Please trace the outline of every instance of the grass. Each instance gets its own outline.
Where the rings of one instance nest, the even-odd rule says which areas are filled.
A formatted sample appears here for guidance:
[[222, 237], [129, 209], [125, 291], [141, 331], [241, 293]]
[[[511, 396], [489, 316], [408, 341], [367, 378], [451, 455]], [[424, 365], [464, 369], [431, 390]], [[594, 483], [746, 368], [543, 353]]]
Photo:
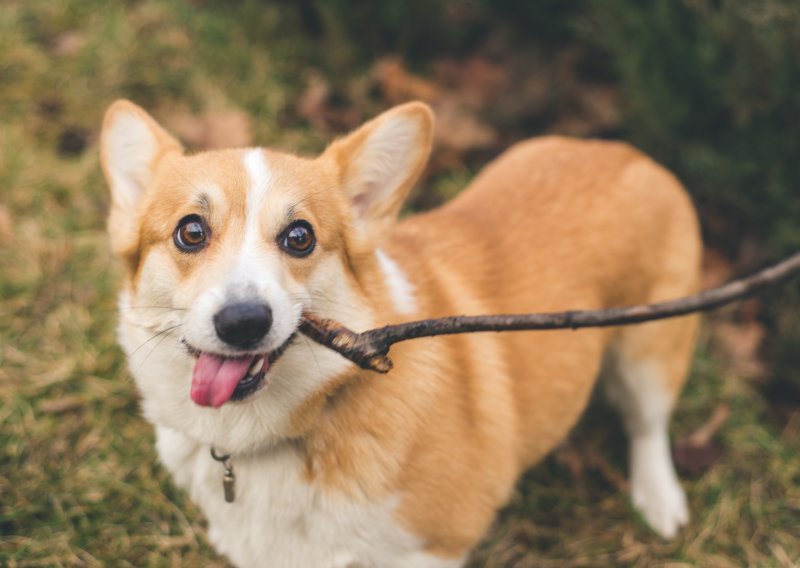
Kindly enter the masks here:
[[[193, 111], [230, 107], [244, 109], [252, 118], [256, 141], [307, 152], [319, 149], [325, 141], [287, 110], [302, 93], [304, 72], [318, 47], [291, 34], [293, 19], [272, 4], [162, 1], [108, 2], [97, 0], [5, 0], [0, 8], [0, 421], [0, 566], [224, 566], [205, 540], [202, 515], [157, 464], [151, 428], [140, 416], [136, 391], [115, 342], [115, 289], [120, 274], [108, 251], [104, 225], [107, 197], [98, 162], [96, 139], [104, 108], [116, 97], [128, 97], [157, 112], [176, 104]], [[604, 565], [789, 566], [800, 557], [800, 422], [797, 409], [789, 420], [776, 421], [757, 384], [734, 374], [726, 361], [703, 340], [675, 420], [674, 435], [679, 438], [701, 425], [721, 400], [730, 405], [733, 414], [718, 436], [724, 452], [720, 461], [685, 483], [694, 517], [690, 526], [674, 542], [659, 541], [636, 517], [614, 478], [588, 466], [577, 479], [557, 453], [522, 478], [514, 497], [472, 559], [473, 566], [595, 566]], [[596, 402], [571, 439], [583, 457], [590, 450], [620, 476], [624, 471], [623, 443], [616, 418]], [[450, 196], [468, 175], [461, 169], [429, 181], [427, 190]]]

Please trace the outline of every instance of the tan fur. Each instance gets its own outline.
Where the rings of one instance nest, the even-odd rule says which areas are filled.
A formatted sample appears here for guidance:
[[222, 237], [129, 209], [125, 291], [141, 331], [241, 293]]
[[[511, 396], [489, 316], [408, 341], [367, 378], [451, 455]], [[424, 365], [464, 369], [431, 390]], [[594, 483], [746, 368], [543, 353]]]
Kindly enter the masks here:
[[[505, 502], [519, 473], [536, 462], [562, 440], [584, 409], [608, 346], [621, 334], [634, 356], [655, 358], [669, 367], [670, 389], [676, 395], [685, 379], [697, 318], [689, 317], [623, 330], [607, 329], [549, 332], [522, 332], [436, 338], [399, 344], [391, 350], [395, 368], [387, 378], [364, 375], [330, 400], [307, 439], [318, 473], [339, 487], [355, 479], [368, 490], [400, 491], [405, 495], [399, 513], [413, 531], [425, 536], [433, 552], [456, 557], [475, 544], [493, 519], [494, 511]], [[658, 301], [696, 292], [700, 253], [698, 228], [692, 206], [676, 180], [649, 159], [624, 144], [545, 138], [519, 144], [489, 166], [458, 198], [437, 210], [411, 218], [398, 225], [384, 247], [407, 270], [425, 304], [417, 317], [589, 309]], [[379, 322], [400, 321], [384, 303], [385, 292], [379, 288], [371, 299]], [[365, 430], [371, 433], [369, 439], [356, 444]]]
[[[426, 161], [432, 125], [428, 109], [419, 103], [393, 111], [420, 122], [419, 153], [410, 160], [409, 173], [389, 200], [364, 205], [367, 231], [350, 217], [350, 202], [358, 202], [358, 155], [381, 116], [313, 161], [269, 152], [269, 166], [280, 174], [282, 183], [273, 218], [263, 220], [265, 243], [271, 243], [288, 217], [308, 219], [316, 229], [320, 250], [315, 258], [285, 260], [293, 279], [303, 282], [323, 258], [334, 257], [346, 268], [348, 281], [375, 325], [443, 315], [538, 312], [598, 308], [656, 301], [693, 293], [697, 288], [700, 252], [699, 230], [691, 204], [678, 182], [658, 165], [625, 144], [551, 137], [520, 143], [489, 165], [467, 189], [447, 205], [391, 226], [391, 221]], [[634, 328], [463, 335], [411, 341], [391, 348], [395, 369], [385, 377], [352, 368], [329, 381], [294, 411], [287, 435], [303, 452], [307, 478], [358, 499], [377, 501], [399, 494], [398, 520], [423, 540], [429, 553], [458, 559], [477, 543], [509, 496], [520, 473], [538, 461], [568, 433], [584, 409], [608, 349], [616, 349], [632, 360], [653, 360], [664, 366], [670, 396], [677, 396], [686, 374], [696, 325], [694, 316]], [[133, 287], [143, 261], [155, 248], [172, 257], [184, 280], [201, 279], [241, 236], [245, 210], [241, 153], [235, 150], [182, 157], [170, 139], [164, 139], [152, 186], [144, 201], [135, 249], [120, 236], [116, 250], [131, 259]], [[198, 209], [193, 200], [200, 179], [221, 189], [223, 196], [209, 195], [213, 239], [207, 254], [191, 256], [176, 251], [169, 241], [177, 219]], [[412, 317], [396, 313], [373, 250], [379, 246], [401, 267], [414, 287], [419, 309]], [[117, 222], [113, 212], [109, 226], [113, 235]]]

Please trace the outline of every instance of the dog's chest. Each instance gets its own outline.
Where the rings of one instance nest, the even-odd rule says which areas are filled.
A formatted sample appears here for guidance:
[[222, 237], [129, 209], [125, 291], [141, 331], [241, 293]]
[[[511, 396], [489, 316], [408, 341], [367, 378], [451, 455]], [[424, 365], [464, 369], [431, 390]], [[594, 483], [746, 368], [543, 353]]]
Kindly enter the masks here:
[[233, 503], [225, 502], [222, 483], [225, 468], [211, 458], [207, 447], [198, 445], [172, 430], [158, 428], [158, 450], [162, 461], [177, 482], [205, 512], [209, 526], [208, 536], [215, 548], [239, 566], [299, 567], [304, 566], [329, 567], [382, 566], [437, 566], [454, 565], [423, 553], [420, 540], [402, 528], [392, 516], [396, 499], [377, 504], [356, 502], [341, 495], [324, 492], [302, 478], [302, 464], [292, 449], [276, 450], [266, 458], [234, 460], [236, 498]]

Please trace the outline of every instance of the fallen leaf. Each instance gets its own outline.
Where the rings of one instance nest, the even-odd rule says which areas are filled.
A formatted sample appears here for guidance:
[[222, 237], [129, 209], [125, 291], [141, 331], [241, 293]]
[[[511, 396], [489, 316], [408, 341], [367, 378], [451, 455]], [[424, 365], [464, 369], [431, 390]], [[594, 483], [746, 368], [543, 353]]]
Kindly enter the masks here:
[[435, 144], [449, 148], [461, 153], [468, 151], [490, 148], [496, 144], [498, 136], [494, 128], [477, 118], [475, 114], [456, 101], [448, 100], [443, 100], [433, 106], [436, 113], [436, 123], [434, 135]]
[[689, 436], [685, 438], [685, 442], [694, 446], [703, 446], [709, 444], [715, 435], [728, 419], [730, 415], [730, 409], [728, 405], [724, 403], [720, 403], [715, 409], [711, 416], [706, 422], [693, 432]]
[[13, 223], [10, 212], [4, 205], [0, 204], [0, 245], [9, 245], [14, 239]]
[[251, 146], [253, 138], [251, 121], [248, 114], [239, 110], [228, 110], [224, 111], [212, 112], [205, 115], [206, 127], [206, 147], [214, 149], [221, 148]]
[[438, 81], [454, 92], [463, 100], [472, 104], [484, 106], [505, 93], [509, 83], [509, 77], [506, 67], [500, 65], [483, 56], [474, 56], [465, 60], [443, 59], [435, 64], [435, 75]]
[[766, 332], [762, 324], [754, 319], [744, 323], [714, 322], [711, 327], [713, 339], [731, 360], [734, 370], [746, 378], [754, 378], [762, 376], [766, 370], [764, 364], [758, 356], [758, 351], [765, 336]]
[[297, 107], [297, 112], [299, 116], [309, 121], [312, 126], [317, 129], [323, 129], [327, 127], [325, 119], [326, 111], [326, 104], [331, 91], [329, 82], [318, 72], [310, 72], [307, 77], [307, 83], [304, 91], [298, 100]]
[[50, 46], [50, 51], [54, 56], [63, 58], [75, 56], [83, 49], [87, 42], [85, 37], [80, 33], [73, 31], [69, 31], [56, 36], [53, 40]]
[[585, 463], [580, 453], [570, 441], [568, 440], [559, 445], [554, 453], [555, 460], [568, 469], [573, 480], [577, 482], [582, 482], [585, 478]]
[[587, 448], [584, 453], [584, 460], [588, 467], [598, 473], [611, 487], [615, 487], [620, 492], [629, 492], [629, 483], [625, 476], [616, 469], [600, 454], [592, 450]]
[[85, 403], [85, 399], [78, 395], [70, 395], [66, 396], [45, 400], [40, 403], [39, 408], [41, 412], [51, 414], [58, 414], [77, 409], [82, 407]]
[[98, 428], [94, 428], [79, 440], [75, 447], [75, 452], [77, 456], [82, 456], [97, 447], [102, 439], [101, 430]]
[[697, 446], [676, 444], [672, 450], [674, 463], [677, 469], [683, 476], [695, 478], [698, 477], [710, 469], [713, 464], [717, 462], [724, 453], [721, 447], [715, 444], [710, 443], [703, 446]]
[[725, 257], [722, 253], [714, 249], [707, 248], [703, 251], [702, 266], [702, 285], [703, 289], [713, 288], [721, 285], [730, 280], [733, 273], [733, 269], [732, 265]]
[[621, 120], [619, 91], [615, 88], [609, 86], [580, 83], [562, 95], [561, 103], [557, 105], [559, 118], [552, 124], [548, 130], [561, 134], [579, 137], [586, 137], [599, 134], [613, 129], [619, 126]]
[[585, 479], [587, 471], [593, 471], [601, 476], [608, 485], [622, 492], [629, 490], [629, 484], [625, 476], [618, 471], [600, 454], [589, 448], [582, 445], [576, 445], [568, 439], [559, 446], [555, 454], [556, 460], [568, 469], [575, 482], [581, 482]]
[[377, 63], [373, 69], [373, 74], [384, 97], [390, 104], [394, 105], [411, 100], [419, 100], [431, 103], [440, 97], [441, 93], [440, 88], [434, 83], [428, 80], [409, 73], [405, 68], [401, 60], [397, 58], [385, 58]]
[[730, 414], [730, 409], [727, 404], [721, 403], [716, 408], [707, 421], [692, 433], [675, 443], [672, 449], [673, 457], [676, 467], [682, 474], [692, 477], [698, 477], [707, 471], [713, 464], [717, 462], [724, 453], [722, 447], [713, 441], [716, 434], [727, 420]]
[[166, 114], [165, 123], [180, 139], [190, 147], [202, 149], [215, 149], [235, 147], [246, 147], [252, 144], [253, 137], [251, 120], [248, 114], [240, 110], [231, 109], [208, 111], [200, 115], [195, 114], [183, 109], [178, 109]]

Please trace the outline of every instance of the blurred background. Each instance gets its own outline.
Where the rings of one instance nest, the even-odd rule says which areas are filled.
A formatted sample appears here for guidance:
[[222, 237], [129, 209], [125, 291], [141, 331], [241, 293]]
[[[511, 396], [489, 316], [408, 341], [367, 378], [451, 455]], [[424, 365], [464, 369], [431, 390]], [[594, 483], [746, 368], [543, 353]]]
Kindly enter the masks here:
[[[428, 209], [456, 195], [488, 160], [519, 139], [549, 133], [628, 140], [671, 169], [686, 184], [700, 211], [706, 238], [705, 285], [712, 286], [800, 249], [800, 5], [794, 0], [533, 0], [384, 0], [380, 2], [333, 0], [4, 0], [0, 6], [0, 532], [1, 566], [225, 566], [207, 545], [198, 511], [171, 483], [156, 461], [151, 428], [140, 418], [136, 392], [114, 340], [117, 267], [109, 255], [104, 226], [108, 199], [96, 152], [103, 110], [115, 99], [126, 96], [147, 109], [191, 149], [260, 144], [308, 154], [387, 107], [411, 99], [425, 100], [437, 111], [436, 151], [407, 211]], [[675, 456], [690, 499], [693, 522], [674, 542], [659, 541], [635, 516], [626, 498], [624, 443], [617, 420], [599, 398], [569, 440], [526, 477], [471, 562], [473, 566], [746, 565], [793, 566], [800, 556], [800, 292], [796, 282], [761, 298], [721, 310], [705, 319], [692, 373], [673, 426]]]

